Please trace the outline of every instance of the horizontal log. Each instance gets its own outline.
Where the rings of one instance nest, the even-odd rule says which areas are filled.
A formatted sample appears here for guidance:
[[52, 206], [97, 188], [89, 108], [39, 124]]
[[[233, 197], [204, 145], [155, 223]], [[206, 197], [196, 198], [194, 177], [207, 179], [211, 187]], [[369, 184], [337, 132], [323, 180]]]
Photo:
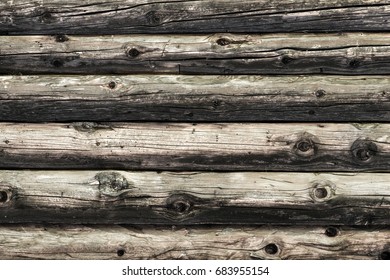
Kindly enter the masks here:
[[311, 124], [295, 123], [286, 124], [232, 123], [191, 124], [187, 123], [97, 123], [79, 122], [69, 123], [32, 124], [28, 123], [0, 123], [0, 168], [14, 169], [20, 168], [43, 169], [122, 169], [145, 170], [214, 170], [227, 171], [231, 170], [286, 171], [359, 171], [367, 170], [388, 171], [390, 167], [390, 155], [389, 124], [349, 124], [315, 123]]
[[0, 34], [56, 34], [65, 32], [71, 34], [118, 34], [141, 33], [196, 33], [219, 32], [240, 32], [251, 33], [304, 31], [330, 32], [371, 30], [390, 31], [390, 23], [388, 19], [390, 15], [390, 6], [387, 0], [280, 0], [246, 0], [242, 1], [228, 0], [218, 0], [189, 1], [175, 0], [170, 1], [144, 0], [111, 0], [107, 1], [91, 0], [86, 3], [74, 0], [45, 0], [44, 2], [24, 0], [15, 0], [0, 2]]
[[390, 74], [390, 33], [341, 33], [336, 34], [299, 34], [243, 35], [225, 34], [191, 35], [170, 35], [94, 36], [0, 36], [0, 74], [12, 75], [27, 74], [122, 74], [145, 73], [196, 74], [343, 74], [351, 75], [364, 74]]
[[226, 173], [215, 173], [187, 172], [175, 173], [107, 171], [0, 171], [0, 223], [33, 223], [114, 224], [245, 224], [306, 225], [390, 225], [390, 174], [375, 173], [367, 174], [357, 174], [343, 173], [335, 174], [242, 172]]
[[1, 225], [0, 230], [0, 259], [7, 259], [177, 259], [235, 259], [239, 260], [248, 259], [389, 259], [390, 249], [390, 229], [368, 229], [304, 227], [246, 227], [242, 228], [230, 227], [195, 228], [189, 227], [166, 228], [154, 227], [94, 226], [61, 226], [17, 225], [7, 226]]
[[17, 122], [88, 121], [227, 121], [326, 121], [330, 122], [351, 121], [377, 121], [381, 122], [390, 120], [390, 78], [386, 76], [360, 76], [356, 77], [334, 76], [219, 76], [130, 75], [125, 76], [0, 76], [0, 120]]

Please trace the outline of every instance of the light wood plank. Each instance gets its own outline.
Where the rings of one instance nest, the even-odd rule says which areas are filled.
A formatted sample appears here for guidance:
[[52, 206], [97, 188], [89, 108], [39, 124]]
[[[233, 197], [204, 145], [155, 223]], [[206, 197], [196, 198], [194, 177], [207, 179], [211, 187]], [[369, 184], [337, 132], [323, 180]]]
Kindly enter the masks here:
[[40, 222], [80, 224], [84, 223], [101, 224], [119, 223], [125, 224], [229, 224], [328, 225], [390, 225], [390, 175], [377, 173], [359, 174], [340, 173], [336, 174], [242, 172], [226, 173], [189, 172], [173, 173], [106, 171], [0, 171], [0, 223]]
[[91, 121], [262, 121], [370, 121], [390, 121], [390, 78], [386, 76], [292, 76], [194, 76], [172, 75], [131, 75], [127, 76], [0, 76], [0, 120], [5, 121], [29, 122], [72, 121], [84, 120]]
[[16, 168], [51, 169], [122, 169], [145, 170], [213, 170], [227, 171], [231, 170], [284, 171], [351, 171], [373, 170], [388, 171], [390, 167], [389, 154], [390, 147], [389, 138], [390, 125], [373, 123], [369, 124], [295, 123], [284, 124], [252, 123], [206, 123], [200, 124], [178, 123], [58, 123], [42, 124], [20, 123], [0, 123], [0, 167], [10, 169]]
[[[0, 259], [7, 259], [239, 259], [384, 259], [388, 258], [390, 245], [390, 231], [386, 229], [356, 229], [346, 228], [336, 229], [337, 235], [329, 238], [325, 233], [328, 229], [317, 227], [250, 227], [238, 228], [225, 227], [195, 228], [187, 227], [183, 228], [137, 227], [103, 226], [56, 226], [24, 225], [6, 226], [2, 225], [0, 229]], [[270, 246], [277, 248], [276, 252], [271, 250]]]
[[184, 35], [158, 35], [90, 36], [0, 36], [0, 74], [16, 75], [23, 74], [116, 74], [151, 73], [190, 74], [337, 74], [357, 75], [362, 74], [390, 74], [390, 33], [376, 33], [298, 34], [280, 34], [246, 35], [230, 34]]

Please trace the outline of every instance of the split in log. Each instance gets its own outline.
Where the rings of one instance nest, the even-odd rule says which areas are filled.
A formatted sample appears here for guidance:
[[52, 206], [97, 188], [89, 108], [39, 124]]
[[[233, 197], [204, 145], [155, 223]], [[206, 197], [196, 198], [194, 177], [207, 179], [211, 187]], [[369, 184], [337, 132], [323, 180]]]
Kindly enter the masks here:
[[0, 168], [15, 169], [23, 168], [38, 169], [89, 169], [176, 170], [255, 171], [362, 171], [366, 170], [387, 172], [390, 167], [390, 155], [389, 124], [339, 124], [325, 123], [317, 124], [291, 123], [287, 124], [233, 123], [190, 124], [186, 123], [102, 123], [81, 122], [65, 124], [0, 123]]
[[12, 75], [27, 74], [120, 74], [147, 73], [196, 74], [343, 74], [351, 75], [364, 74], [390, 74], [390, 33], [347, 33], [343, 34], [295, 34], [245, 35], [223, 34], [199, 35], [149, 35], [84, 37], [60, 35], [56, 36], [0, 36], [0, 74]]
[[85, 121], [207, 121], [312, 121], [390, 121], [390, 79], [386, 76], [361, 76], [357, 77], [333, 76], [227, 76], [130, 75], [126, 76], [10, 76], [0, 77], [0, 120], [20, 122]]
[[292, 0], [218, 0], [189, 1], [175, 0], [168, 1], [146, 0], [89, 0], [87, 4], [76, 0], [47, 0], [43, 2], [24, 0], [0, 1], [0, 34], [5, 35], [40, 34], [60, 34], [65, 31], [70, 34], [118, 34], [141, 33], [195, 33], [218, 32], [241, 32], [252, 33], [306, 31], [325, 32], [356, 31], [390, 31], [390, 3], [386, 0]]
[[390, 229], [380, 229], [367, 228], [359, 229], [347, 228], [293, 227], [246, 227], [242, 228], [232, 227], [213, 227], [209, 228], [175, 227], [169, 228], [155, 227], [93, 226], [63, 226], [17, 225], [7, 226], [1, 225], [0, 230], [0, 259], [235, 259], [239, 260], [246, 259], [389, 259], [390, 251]]
[[257, 224], [294, 225], [390, 225], [390, 174], [373, 173], [367, 174], [340, 173], [336, 174], [242, 172], [238, 173], [192, 173], [101, 171], [0, 171], [0, 223], [32, 223], [111, 224], [186, 224]]

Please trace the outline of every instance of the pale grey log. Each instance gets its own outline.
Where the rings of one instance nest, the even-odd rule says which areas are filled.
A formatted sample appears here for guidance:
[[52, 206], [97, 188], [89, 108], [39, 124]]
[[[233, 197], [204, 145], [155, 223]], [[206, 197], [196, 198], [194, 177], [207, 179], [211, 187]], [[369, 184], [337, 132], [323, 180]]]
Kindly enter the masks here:
[[0, 171], [0, 223], [42, 222], [59, 223], [82, 223], [105, 224], [111, 223], [136, 224], [208, 224], [212, 223], [235, 224], [271, 224], [347, 225], [390, 225], [390, 174], [373, 173], [363, 174], [340, 173], [336, 174], [243, 172], [223, 173], [191, 172], [172, 173], [108, 171]]
[[192, 121], [314, 121], [383, 121], [390, 120], [390, 79], [386, 76], [360, 76], [356, 77], [336, 76], [193, 76], [168, 75], [131, 75], [127, 76], [0, 76], [0, 120], [5, 121], [29, 122], [58, 121]]
[[334, 124], [330, 123], [310, 124], [297, 123], [285, 124], [250, 123], [212, 123], [208, 124], [168, 123], [78, 123], [59, 124], [0, 123], [0, 168], [22, 168], [116, 169], [157, 170], [255, 170], [264, 171], [268, 170], [279, 171], [341, 171], [374, 170], [388, 171], [390, 167], [390, 155], [389, 124]]
[[203, 35], [162, 35], [84, 36], [0, 36], [0, 74], [50, 74], [54, 73], [105, 74], [154, 73], [191, 74], [307, 74], [389, 74], [390, 33], [295, 34], [243, 35], [223, 33]]
[[[390, 247], [390, 231], [386, 229], [361, 229], [341, 228], [336, 237], [327, 237], [325, 228], [315, 227], [247, 227], [239, 228], [226, 227], [196, 228], [188, 227], [180, 228], [101, 226], [56, 226], [24, 225], [6, 226], [2, 225], [0, 229], [0, 259], [7, 259], [223, 259], [361, 259], [388, 259]], [[265, 247], [270, 244], [277, 245], [277, 252], [273, 254], [267, 253]]]

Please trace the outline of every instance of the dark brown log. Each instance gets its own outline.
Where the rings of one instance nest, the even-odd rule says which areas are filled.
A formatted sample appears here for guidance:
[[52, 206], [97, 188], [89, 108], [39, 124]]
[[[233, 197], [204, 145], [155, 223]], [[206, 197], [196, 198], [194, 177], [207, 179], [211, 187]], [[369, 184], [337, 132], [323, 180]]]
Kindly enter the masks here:
[[0, 168], [67, 169], [124, 169], [147, 170], [218, 170], [222, 171], [237, 170], [280, 171], [360, 171], [367, 170], [388, 171], [390, 167], [390, 157], [389, 124], [304, 124], [300, 123], [292, 124], [221, 123], [205, 124], [166, 123], [85, 123], [53, 124], [0, 123]]
[[[339, 229], [334, 228], [306, 227], [213, 227], [209, 228], [199, 227], [160, 227], [98, 226], [67, 226], [17, 225], [7, 226], [1, 225], [0, 230], [0, 259], [154, 259], [235, 259], [239, 260], [250, 259], [388, 259], [390, 247], [390, 229], [365, 228], [359, 229], [343, 227]], [[328, 236], [328, 231], [336, 232], [335, 236]], [[271, 247], [276, 249], [271, 251], [266, 249]]]
[[351, 75], [366, 74], [390, 74], [390, 33], [344, 33], [340, 34], [288, 34], [254, 35], [213, 34], [209, 35], [165, 35], [99, 36], [6, 36], [0, 37], [0, 74], [12, 75], [27, 74], [117, 74], [144, 73], [199, 74], [343, 74]]
[[225, 173], [194, 173], [189, 172], [173, 173], [106, 171], [0, 171], [0, 223], [36, 223], [109, 224], [113, 223], [130, 224], [264, 224], [291, 225], [390, 225], [390, 189], [388, 185], [390, 174], [352, 174], [344, 173], [334, 174], [241, 172]]
[[386, 76], [364, 76], [354, 77], [332, 76], [296, 76], [292, 77], [280, 76], [196, 76], [156, 75], [136, 75], [132, 76], [12, 76], [0, 77], [0, 120], [22, 122], [85, 121], [227, 121], [336, 121], [390, 121], [390, 79]]
[[48, 0], [43, 2], [24, 0], [15, 0], [0, 2], [0, 33], [4, 35], [39, 34], [118, 34], [141, 33], [197, 33], [220, 32], [253, 32], [257, 33], [272, 32], [311, 31], [328, 32], [373, 30], [390, 31], [390, 11], [388, 1], [384, 0], [287, 0], [218, 0], [190, 1], [174, 0], [170, 1], [122, 0], [111, 0], [107, 1], [93, 0], [87, 2], [72, 0]]

